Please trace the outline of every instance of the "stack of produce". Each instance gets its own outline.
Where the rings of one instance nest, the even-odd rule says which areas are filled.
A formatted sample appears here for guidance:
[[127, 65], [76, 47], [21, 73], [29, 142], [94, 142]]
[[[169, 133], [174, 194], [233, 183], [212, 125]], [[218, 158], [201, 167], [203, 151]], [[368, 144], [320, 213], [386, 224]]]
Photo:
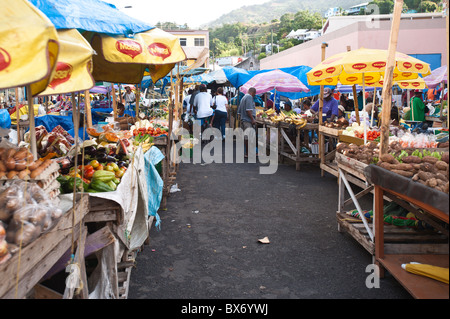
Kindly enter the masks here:
[[5, 227], [1, 221], [0, 222], [0, 264], [4, 262], [10, 258], [11, 254], [9, 253], [8, 244], [5, 239], [6, 236], [6, 232]]
[[388, 152], [379, 158], [379, 143], [372, 141], [364, 145], [358, 146], [354, 144], [339, 143], [336, 148], [337, 152], [366, 164], [375, 164], [383, 168], [405, 177], [411, 178], [415, 181], [449, 194], [449, 152], [435, 151], [424, 149], [406, 149], [402, 147], [400, 143], [396, 141], [389, 144]]
[[[36, 129], [36, 139], [37, 151], [40, 157], [58, 157], [65, 156], [75, 142], [68, 132], [64, 130], [61, 126], [57, 126], [49, 133], [44, 126], [37, 126]], [[24, 141], [29, 144], [30, 140], [29, 132], [27, 132], [24, 137]]]
[[35, 161], [30, 151], [25, 147], [10, 147], [4, 148], [3, 146], [0, 150], [0, 180], [9, 180], [13, 179], [28, 180], [37, 180], [42, 179], [43, 173], [47, 174], [48, 170], [52, 163], [51, 159], [43, 160], [39, 159]]
[[22, 181], [14, 181], [6, 184], [0, 188], [0, 223], [6, 226], [5, 238], [9, 245], [25, 246], [33, 241], [43, 233], [48, 231], [57, 221], [62, 215], [62, 211], [50, 200], [45, 192], [36, 183], [29, 183]]
[[295, 112], [286, 112], [282, 111], [278, 115], [274, 109], [269, 109], [262, 113], [258, 113], [260, 117], [265, 118], [272, 122], [272, 123], [276, 123], [283, 122], [289, 124], [293, 124], [297, 126], [297, 128], [302, 128], [307, 125], [307, 120], [303, 117]]
[[[121, 139], [116, 144], [100, 145], [92, 145], [84, 147], [78, 155], [59, 159], [60, 171], [61, 176], [57, 177], [61, 186], [60, 190], [62, 194], [71, 193], [75, 190], [78, 192], [114, 191], [125, 173], [130, 163], [132, 156], [129, 148], [132, 144], [126, 139]], [[113, 182], [114, 185], [110, 183], [109, 188], [103, 187], [97, 187], [100, 182]], [[74, 166], [77, 161], [78, 167]]]
[[341, 118], [340, 118], [334, 122], [328, 122], [328, 121], [323, 124], [325, 127], [339, 129], [344, 129], [348, 127], [349, 126], [349, 122], [343, 117]]

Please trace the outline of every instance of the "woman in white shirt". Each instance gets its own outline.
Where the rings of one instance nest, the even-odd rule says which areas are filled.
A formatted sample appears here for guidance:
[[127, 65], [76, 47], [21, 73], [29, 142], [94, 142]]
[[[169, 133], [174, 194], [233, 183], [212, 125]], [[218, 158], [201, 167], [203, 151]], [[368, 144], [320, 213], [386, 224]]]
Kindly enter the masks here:
[[225, 129], [226, 121], [228, 117], [228, 102], [227, 98], [223, 95], [223, 88], [219, 87], [217, 91], [217, 95], [213, 98], [213, 105], [216, 105], [215, 112], [213, 118], [213, 126], [216, 128], [221, 130], [222, 137], [225, 138]]

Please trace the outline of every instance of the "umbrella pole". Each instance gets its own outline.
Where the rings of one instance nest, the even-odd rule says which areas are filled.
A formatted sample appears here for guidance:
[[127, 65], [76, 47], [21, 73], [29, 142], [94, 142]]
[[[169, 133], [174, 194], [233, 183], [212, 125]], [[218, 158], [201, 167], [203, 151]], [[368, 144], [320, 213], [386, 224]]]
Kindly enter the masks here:
[[[359, 107], [357, 97], [357, 92], [356, 85], [355, 83], [352, 87], [353, 95], [354, 104], [356, 120], [359, 126], [360, 122]], [[348, 52], [351, 51], [351, 47], [349, 46], [347, 46], [347, 50]]]
[[115, 89], [114, 85], [116, 84], [112, 83], [112, 88], [111, 92], [112, 96], [113, 109], [114, 121], [118, 120], [117, 119], [117, 109]]
[[[320, 164], [321, 166], [325, 164], [325, 154], [324, 143], [325, 139], [324, 136], [319, 129], [319, 154]], [[323, 105], [324, 87], [322, 84], [320, 87], [319, 108], [318, 112], [319, 114], [319, 128], [323, 125]], [[322, 43], [321, 48], [322, 49], [322, 53], [321, 60], [324, 61], [325, 59], [325, 55], [326, 47], [329, 45], [326, 43]], [[324, 171], [322, 168], [321, 173], [321, 177], [324, 177]]]
[[136, 99], [135, 104], [136, 102], [135, 111], [135, 117], [136, 121], [138, 120], [139, 116], [140, 93], [140, 84], [136, 84]]
[[21, 139], [20, 138], [20, 131], [19, 118], [20, 114], [19, 109], [19, 90], [16, 86], [15, 91], [15, 95], [16, 103], [15, 101], [16, 113], [16, 121], [17, 139], [17, 144], [19, 144]]
[[367, 116], [366, 107], [365, 90], [365, 76], [363, 72], [362, 76], [363, 84], [363, 110], [364, 118], [363, 122], [364, 128], [364, 144], [368, 143], [367, 142]]
[[396, 0], [394, 7], [393, 21], [392, 23], [388, 53], [388, 57], [385, 72], [383, 88], [382, 120], [381, 124], [380, 157], [388, 152], [389, 142], [389, 134], [390, 118], [392, 99], [392, 94], [393, 76], [395, 65], [395, 56], [397, 48], [399, 30], [401, 18], [401, 14], [403, 7], [403, 0]]
[[31, 85], [27, 85], [26, 88], [27, 93], [28, 109], [29, 124], [30, 134], [30, 138], [31, 152], [34, 158], [34, 160], [37, 160], [37, 146], [35, 128], [34, 110], [33, 99], [31, 89]]

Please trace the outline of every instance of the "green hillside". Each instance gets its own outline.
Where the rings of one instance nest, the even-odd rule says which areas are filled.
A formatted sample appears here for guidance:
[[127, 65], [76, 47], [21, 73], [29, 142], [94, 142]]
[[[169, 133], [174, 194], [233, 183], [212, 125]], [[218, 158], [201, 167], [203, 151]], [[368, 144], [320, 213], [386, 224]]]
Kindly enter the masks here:
[[244, 6], [238, 9], [232, 11], [211, 22], [204, 26], [206, 28], [211, 28], [226, 24], [231, 24], [239, 22], [253, 24], [258, 24], [278, 19], [283, 15], [287, 13], [295, 13], [304, 10], [321, 13], [323, 15], [329, 8], [338, 6], [344, 9], [365, 2], [362, 0], [342, 0], [338, 2], [334, 0], [273, 0], [261, 5]]

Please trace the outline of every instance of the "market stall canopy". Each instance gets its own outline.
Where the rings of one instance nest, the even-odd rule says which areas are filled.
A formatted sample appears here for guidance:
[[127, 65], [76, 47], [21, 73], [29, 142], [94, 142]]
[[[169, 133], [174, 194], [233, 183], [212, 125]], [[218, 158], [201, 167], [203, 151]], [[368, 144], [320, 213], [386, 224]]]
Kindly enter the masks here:
[[251, 87], [255, 88], [258, 95], [264, 93], [274, 90], [278, 93], [279, 92], [286, 92], [290, 93], [299, 92], [308, 92], [310, 91], [299, 79], [292, 75], [278, 69], [269, 72], [259, 73], [253, 77], [242, 86], [241, 85], [240, 91], [246, 94]]
[[[365, 82], [367, 86], [381, 80], [384, 73], [387, 62], [388, 54], [388, 50], [367, 49], [361, 48], [357, 50], [344, 52], [333, 56], [323, 61], [307, 73], [308, 83], [311, 85], [336, 85], [339, 83], [346, 85], [362, 84]], [[396, 56], [396, 66], [394, 70], [394, 81], [412, 80], [418, 78], [420, 74], [424, 76], [431, 74], [430, 65], [417, 59], [397, 51]]]
[[0, 0], [0, 6], [2, 10], [0, 14], [1, 19], [0, 30], [0, 88], [11, 88], [25, 86], [31, 84], [31, 94], [34, 96], [45, 90], [49, 83], [52, 73], [55, 69], [59, 51], [58, 36], [55, 28], [49, 19], [31, 4], [25, 0], [18, 0], [14, 1]]
[[424, 79], [426, 84], [428, 88], [435, 88], [440, 84], [443, 82], [446, 83], [448, 78], [447, 75], [447, 66], [445, 65], [432, 71], [430, 75], [426, 76]]
[[[297, 67], [280, 68], [279, 70], [294, 76], [307, 86], [310, 91], [308, 92], [279, 92], [278, 95], [290, 98], [291, 99], [298, 99], [310, 96], [318, 95], [320, 92], [320, 88], [316, 86], [309, 86], [307, 80], [307, 74], [311, 69], [311, 67], [305, 66], [295, 66]], [[243, 85], [247, 82], [254, 76], [258, 74], [272, 71], [277, 69], [258, 70], [250, 71], [240, 68], [228, 66], [222, 69], [231, 85], [237, 88]], [[334, 88], [334, 85], [329, 87]]]
[[[57, 29], [77, 29], [81, 31], [89, 31], [108, 34], [125, 36], [150, 30], [155, 27], [131, 17], [125, 14], [119, 10], [112, 4], [97, 0], [28, 0], [46, 15], [50, 19]], [[3, 6], [4, 9], [9, 6]]]
[[75, 29], [70, 29], [66, 30], [58, 30], [58, 34], [60, 46], [60, 53], [58, 57], [56, 69], [46, 90], [39, 95], [53, 95], [65, 93], [69, 93], [88, 90], [94, 87], [95, 83], [91, 73], [92, 69], [92, 58], [94, 51], [84, 37]]
[[221, 70], [216, 70], [209, 73], [209, 74], [217, 84], [223, 84], [227, 82], [228, 82], [227, 76], [223, 70], [224, 69], [219, 69]]

